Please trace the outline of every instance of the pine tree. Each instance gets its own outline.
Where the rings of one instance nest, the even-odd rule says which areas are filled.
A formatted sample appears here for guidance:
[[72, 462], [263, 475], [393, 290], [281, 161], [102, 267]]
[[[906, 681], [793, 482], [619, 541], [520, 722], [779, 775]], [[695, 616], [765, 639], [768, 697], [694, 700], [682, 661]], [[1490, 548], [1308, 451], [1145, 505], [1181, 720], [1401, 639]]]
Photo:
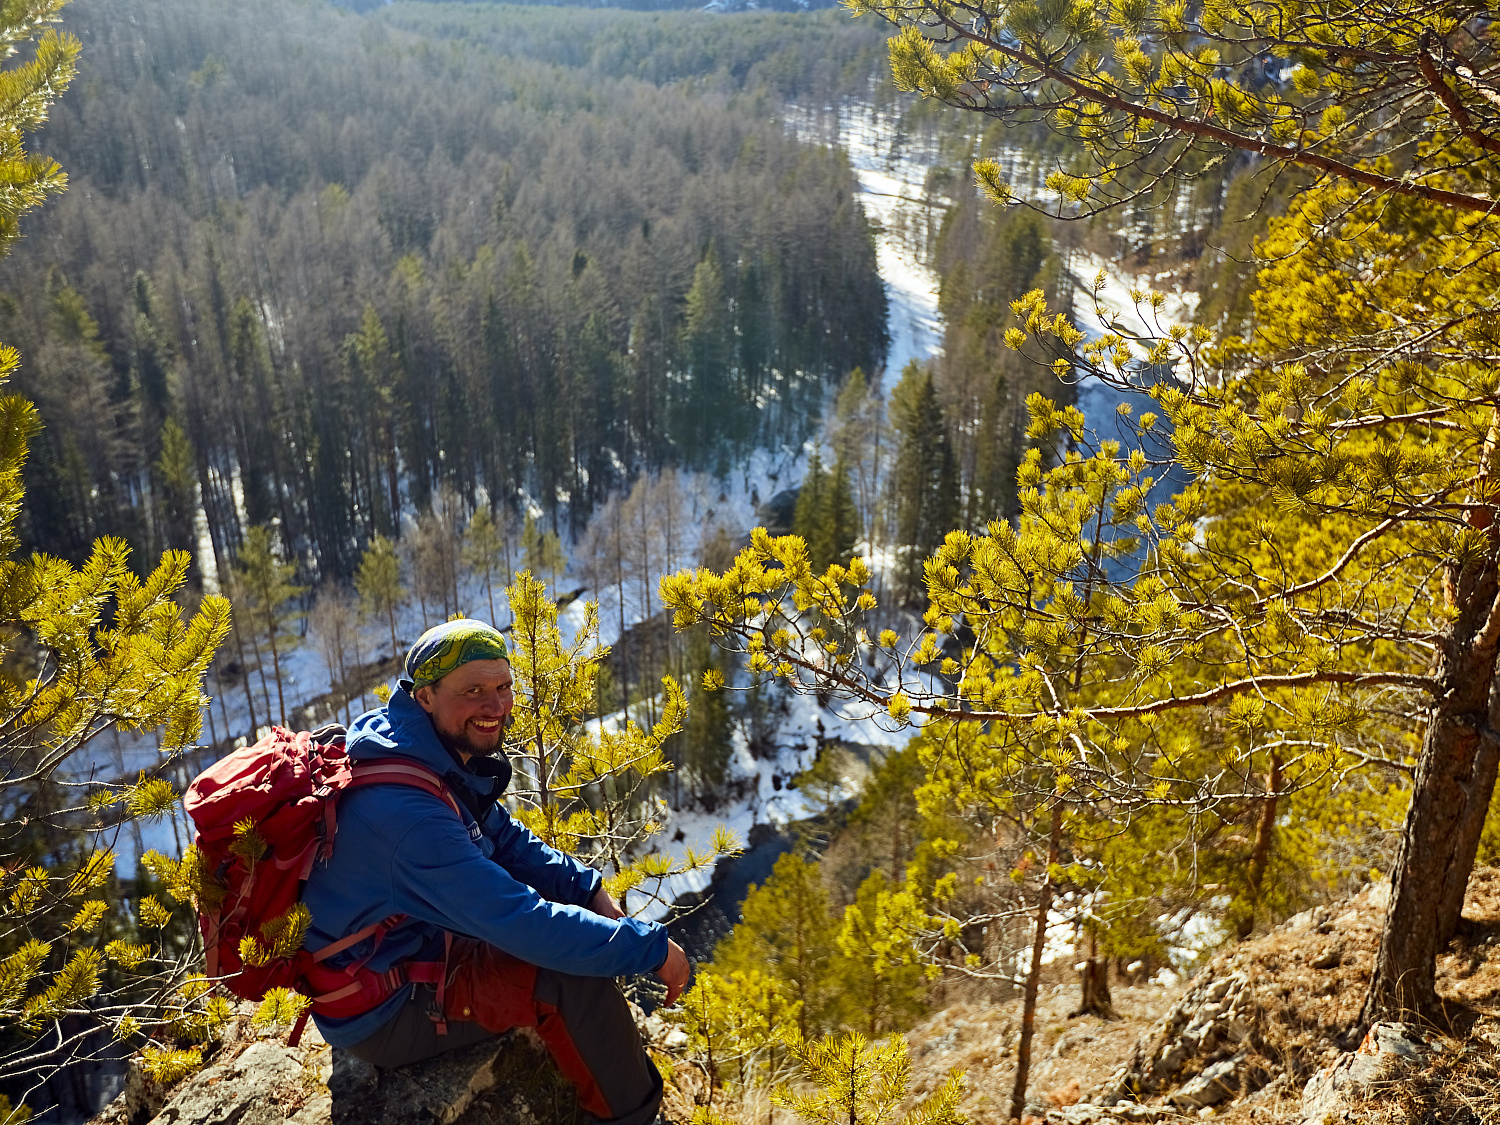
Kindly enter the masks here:
[[773, 1100], [811, 1125], [962, 1125], [966, 1120], [957, 1108], [962, 1091], [962, 1075], [954, 1070], [947, 1081], [904, 1114], [899, 1111], [911, 1096], [908, 1047], [904, 1036], [893, 1036], [884, 1044], [869, 1045], [865, 1037], [855, 1032], [837, 1037], [809, 1042], [802, 1036], [789, 1037], [788, 1050], [800, 1065], [803, 1088], [812, 1086], [812, 1092], [784, 1085], [773, 1094]]
[[914, 939], [931, 927], [910, 891], [895, 889], [883, 871], [876, 869], [860, 884], [855, 901], [847, 907], [836, 942], [838, 953], [830, 970], [838, 984], [844, 1008], [843, 1023], [860, 1028], [872, 1041], [910, 1026], [925, 1009], [927, 979], [923, 957]]
[[396, 629], [396, 612], [407, 603], [408, 592], [401, 582], [400, 561], [394, 544], [383, 536], [377, 535], [372, 540], [360, 562], [354, 581], [356, 590], [363, 608], [369, 616], [384, 618], [388, 624], [392, 658], [399, 658], [401, 652]]
[[471, 571], [482, 574], [489, 611], [489, 621], [499, 626], [493, 590], [493, 576], [503, 545], [499, 530], [488, 508], [481, 505], [473, 514], [464, 532], [462, 551], [463, 562]]
[[549, 584], [555, 593], [559, 574], [566, 566], [566, 556], [559, 537], [555, 531], [541, 531], [532, 515], [527, 513], [521, 535], [522, 556], [527, 569], [533, 573], [547, 575], [550, 580]]
[[245, 612], [258, 622], [260, 636], [264, 638], [271, 654], [273, 674], [277, 690], [278, 713], [282, 727], [287, 726], [282, 667], [282, 656], [300, 643], [300, 635], [286, 628], [291, 615], [287, 610], [287, 603], [305, 593], [306, 587], [296, 585], [291, 581], [296, 572], [295, 565], [282, 562], [277, 554], [273, 530], [266, 525], [249, 528], [241, 550], [237, 569], [240, 589], [249, 597]]
[[804, 1037], [831, 1029], [836, 1019], [837, 990], [829, 969], [835, 955], [839, 923], [833, 918], [818, 864], [789, 852], [778, 859], [769, 878], [760, 887], [752, 886], [741, 907], [741, 920], [729, 937], [722, 940], [714, 953], [713, 972], [723, 974], [760, 970], [783, 982], [789, 996], [797, 1003], [797, 1027]]
[[781, 982], [757, 969], [721, 974], [701, 971], [675, 1011], [666, 1014], [687, 1032], [686, 1052], [697, 1060], [707, 1079], [708, 1091], [704, 1104], [712, 1109], [716, 1095], [725, 1087], [742, 1102], [744, 1093], [753, 1082], [771, 1077], [785, 1029], [796, 1021], [797, 1007]]
[[[1184, 19], [1147, 20], [1105, 3], [1045, 14], [1004, 1], [967, 23], [939, 4], [853, 0], [855, 12], [875, 12], [901, 27], [892, 40], [892, 73], [898, 87], [1000, 118], [1032, 113], [1036, 73], [1047, 72], [1057, 94], [1048, 120], [1071, 137], [1083, 115], [1090, 170], [1046, 177], [1060, 212], [1093, 214], [1148, 191], [1172, 196], [1180, 172], [1239, 149], [1316, 178], [1272, 224], [1262, 245], [1251, 324], [1233, 326], [1218, 348], [1207, 325], [1191, 332], [1160, 324], [1161, 296], [1141, 295], [1144, 338], [1112, 330], [1057, 368], [1071, 377], [1079, 367], [1120, 387], [1145, 387], [1162, 411], [1143, 415], [1126, 458], [1140, 466], [1159, 420], [1191, 485], [1149, 517], [1137, 484], [1119, 498], [1164, 564], [1149, 596], [1204, 609], [1219, 624], [1202, 641], [1156, 639], [1127, 647], [1154, 675], [1172, 668], [1171, 699], [1208, 695], [1249, 715], [1274, 683], [1292, 729], [1325, 735], [1342, 709], [1370, 716], [1369, 690], [1400, 687], [1421, 698], [1411, 722], [1423, 731], [1381, 945], [1357, 1027], [1419, 1013], [1441, 1020], [1434, 963], [1456, 930], [1500, 762], [1500, 743], [1472, 735], [1486, 724], [1500, 657], [1495, 601], [1500, 562], [1490, 530], [1494, 522], [1492, 365], [1475, 363], [1471, 325], [1494, 321], [1495, 174], [1462, 172], [1474, 152], [1495, 148], [1500, 119], [1485, 84], [1436, 76], [1433, 63], [1472, 41], [1483, 46], [1463, 63], [1466, 76], [1493, 66], [1484, 17], [1420, 4], [1373, 28], [1362, 11], [1329, 12], [1312, 31], [1299, 5], [1275, 3], [1246, 25], [1231, 4], [1206, 3]], [[1309, 49], [1285, 91], [1218, 67], [1220, 57], [1270, 57], [1287, 49], [1275, 27], [1322, 42], [1358, 41], [1380, 71], [1347, 73], [1342, 55]], [[1046, 340], [1071, 353], [1086, 337], [1037, 290], [1016, 301], [1012, 346]], [[1031, 435], [1084, 439], [1082, 419], [1036, 402]], [[998, 204], [1017, 200], [995, 159], [974, 165], [981, 189]], [[1370, 627], [1359, 642], [1327, 622], [1378, 618], [1389, 609], [1396, 628]], [[1079, 560], [1098, 555], [1099, 536], [1078, 528], [1065, 549]], [[1184, 697], [1185, 670], [1211, 649], [1203, 688]], [[1440, 620], [1417, 626], [1395, 606], [1441, 604]], [[1367, 642], [1389, 655], [1378, 667], [1339, 660]], [[1223, 572], [1207, 562], [1197, 529], [1207, 527]], [[1024, 510], [1041, 466], [1022, 465]], [[1288, 561], [1271, 582], [1255, 562]], [[1424, 106], [1397, 127], [1401, 105]], [[1118, 179], [1122, 166], [1159, 171]], [[1177, 362], [1190, 376], [1163, 376]], [[1112, 40], [1108, 59], [1091, 46]]]

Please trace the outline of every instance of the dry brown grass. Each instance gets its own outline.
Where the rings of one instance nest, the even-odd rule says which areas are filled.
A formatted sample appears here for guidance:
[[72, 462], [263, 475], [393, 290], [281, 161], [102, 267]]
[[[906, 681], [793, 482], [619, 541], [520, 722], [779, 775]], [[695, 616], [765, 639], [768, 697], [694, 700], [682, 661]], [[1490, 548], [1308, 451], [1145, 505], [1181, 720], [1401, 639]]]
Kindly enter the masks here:
[[[1298, 1119], [1302, 1089], [1310, 1075], [1341, 1054], [1340, 1039], [1357, 1016], [1376, 953], [1386, 905], [1382, 885], [1255, 940], [1224, 949], [1209, 966], [1216, 975], [1245, 972], [1259, 1010], [1255, 1053], [1274, 1079], [1254, 1094], [1221, 1108], [1217, 1117], [1228, 1125], [1273, 1125]], [[1371, 1125], [1500, 1125], [1500, 927], [1500, 869], [1480, 869], [1472, 877], [1459, 936], [1438, 963], [1439, 993], [1452, 1003], [1453, 1038], [1443, 1040], [1434, 1066], [1383, 1091], [1369, 1106]], [[1042, 1105], [1066, 1105], [1075, 1081], [1085, 1092], [1133, 1057], [1138, 1041], [1179, 997], [1184, 989], [1115, 987], [1118, 1021], [1065, 1018], [1078, 998], [1077, 976], [1059, 965], [1049, 971], [1038, 1013], [1029, 1101]], [[977, 993], [956, 997], [911, 1033], [915, 1083], [931, 1089], [955, 1066], [968, 1072], [964, 1109], [975, 1125], [1006, 1125], [1020, 1000], [991, 1001]]]
[[[1181, 995], [1181, 987], [1112, 985], [1114, 1007], [1121, 1018], [1110, 1022], [1093, 1017], [1066, 1018], [1080, 1000], [1077, 974], [1059, 964], [1046, 969], [1038, 1007], [1028, 1099], [1039, 1106], [1067, 1105], [1132, 1056], [1137, 1041]], [[912, 1046], [913, 1090], [921, 1093], [936, 1089], [954, 1066], [966, 1072], [966, 1089], [961, 1107], [973, 1125], [1007, 1125], [1021, 1003], [1019, 997], [995, 999], [979, 986], [950, 986], [949, 1003], [907, 1034]]]

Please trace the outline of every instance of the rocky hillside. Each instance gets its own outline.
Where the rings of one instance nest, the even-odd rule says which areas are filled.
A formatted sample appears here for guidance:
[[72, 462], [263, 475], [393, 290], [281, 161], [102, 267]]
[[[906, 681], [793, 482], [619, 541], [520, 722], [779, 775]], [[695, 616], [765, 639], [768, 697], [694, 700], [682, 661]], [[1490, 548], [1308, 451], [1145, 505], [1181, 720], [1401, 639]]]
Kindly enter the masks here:
[[[1224, 949], [1187, 987], [1133, 986], [1114, 989], [1115, 1020], [1066, 1017], [1076, 998], [1076, 984], [1062, 974], [1050, 983], [1041, 1006], [1026, 1125], [1114, 1125], [1213, 1116], [1238, 1125], [1334, 1125], [1338, 1123], [1476, 1125], [1500, 1120], [1500, 869], [1475, 872], [1460, 934], [1439, 964], [1439, 992], [1453, 1003], [1447, 1032], [1396, 1024], [1378, 1024], [1352, 1053], [1340, 1042], [1360, 1003], [1377, 944], [1388, 888], [1377, 884], [1347, 903], [1298, 915], [1265, 937]], [[246, 1021], [202, 1071], [173, 1090], [158, 1089], [134, 1074], [128, 1089], [90, 1125], [396, 1125], [573, 1125], [584, 1120], [535, 1039], [522, 1032], [409, 1069], [381, 1072], [330, 1048], [311, 1031], [299, 1049], [252, 1034]], [[914, 1095], [936, 1088], [955, 1066], [968, 1074], [963, 1110], [975, 1125], [1006, 1125], [1019, 1003], [950, 994], [939, 1010], [911, 1034]], [[669, 1082], [668, 1116], [685, 1121], [691, 1113], [688, 1088]], [[668, 1029], [654, 1019], [643, 1022], [656, 1049], [667, 1052]]]
[[[1027, 1125], [1100, 1125], [1209, 1115], [1244, 1124], [1289, 1122], [1476, 1123], [1500, 1119], [1500, 869], [1481, 869], [1473, 875], [1460, 934], [1439, 964], [1439, 992], [1452, 1002], [1450, 1032], [1380, 1024], [1352, 1053], [1341, 1041], [1358, 1010], [1373, 962], [1389, 888], [1377, 883], [1349, 902], [1300, 914], [1264, 937], [1227, 948], [1178, 994], [1152, 987], [1115, 989], [1116, 1021], [1063, 1016], [1077, 1000], [1077, 987], [1059, 980], [1037, 1014], [1041, 1048], [1036, 1052]], [[917, 1082], [934, 1089], [955, 1065], [969, 1074], [965, 1111], [976, 1125], [1003, 1125], [1013, 1076], [1012, 1054], [1019, 1003], [987, 1004], [971, 1001], [944, 1008], [914, 1033]]]

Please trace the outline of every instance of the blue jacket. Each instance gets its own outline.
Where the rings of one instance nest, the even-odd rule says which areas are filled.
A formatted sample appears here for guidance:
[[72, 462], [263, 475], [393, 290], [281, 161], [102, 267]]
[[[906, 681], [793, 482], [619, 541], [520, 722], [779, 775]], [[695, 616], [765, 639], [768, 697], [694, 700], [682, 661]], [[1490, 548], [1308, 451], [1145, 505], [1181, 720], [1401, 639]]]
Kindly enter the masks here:
[[[466, 768], [439, 741], [427, 715], [407, 692], [397, 689], [387, 706], [361, 715], [349, 733], [347, 747], [354, 760], [406, 756], [442, 775], [466, 813], [463, 824], [438, 797], [397, 783], [352, 790], [338, 800], [336, 845], [329, 863], [315, 865], [301, 896], [313, 919], [304, 946], [314, 950], [396, 913], [409, 918], [386, 935], [367, 967], [380, 972], [403, 960], [441, 960], [444, 930], [479, 939], [538, 966], [580, 976], [618, 976], [654, 971], [667, 959], [667, 932], [661, 925], [631, 920], [610, 921], [584, 908], [602, 879], [597, 871], [545, 845], [497, 804], [510, 776], [505, 760], [474, 758]], [[395, 1014], [412, 990], [403, 988], [371, 1012], [347, 1019], [314, 1018], [328, 1043], [345, 1048], [364, 1040]], [[343, 965], [369, 952], [369, 940], [329, 962]]]

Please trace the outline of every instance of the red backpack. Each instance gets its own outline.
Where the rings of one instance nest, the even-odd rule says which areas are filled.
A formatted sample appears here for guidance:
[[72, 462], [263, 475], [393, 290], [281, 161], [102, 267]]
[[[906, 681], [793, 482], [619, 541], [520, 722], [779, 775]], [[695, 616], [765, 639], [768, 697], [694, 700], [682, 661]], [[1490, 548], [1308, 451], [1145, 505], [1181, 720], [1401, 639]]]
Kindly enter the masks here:
[[[459, 806], [438, 775], [410, 759], [396, 758], [351, 762], [344, 748], [344, 728], [330, 725], [315, 732], [295, 733], [276, 727], [253, 745], [239, 748], [200, 774], [189, 786], [183, 805], [197, 827], [196, 842], [208, 886], [197, 901], [209, 975], [242, 999], [261, 1000], [270, 989], [283, 986], [306, 994], [319, 1014], [342, 1019], [368, 1011], [409, 982], [433, 983], [439, 989], [435, 1011], [441, 1012], [447, 962], [404, 962], [381, 974], [364, 967], [386, 933], [405, 919], [396, 914], [313, 952], [301, 947], [310, 916], [300, 901], [301, 888], [316, 861], [330, 858], [335, 841], [337, 799], [341, 793], [362, 786], [393, 783], [415, 787], [440, 798], [463, 820]], [[346, 968], [331, 968], [323, 962], [369, 938], [375, 939], [367, 955]], [[290, 1043], [297, 1045], [307, 1012], [294, 1026]]]

